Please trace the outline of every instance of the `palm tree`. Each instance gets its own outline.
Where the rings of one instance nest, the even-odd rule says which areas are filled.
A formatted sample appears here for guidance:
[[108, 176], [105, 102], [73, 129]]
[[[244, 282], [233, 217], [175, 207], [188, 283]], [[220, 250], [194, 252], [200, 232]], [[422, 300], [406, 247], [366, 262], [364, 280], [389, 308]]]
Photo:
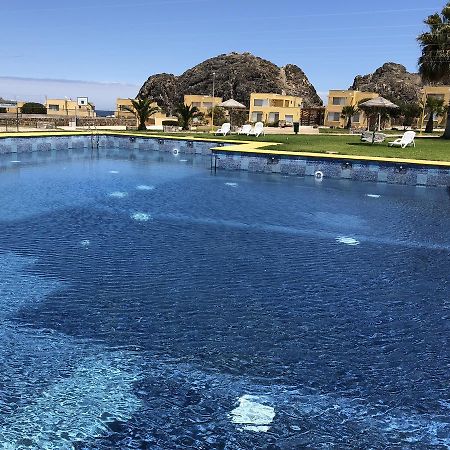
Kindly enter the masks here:
[[429, 116], [425, 130], [426, 133], [433, 133], [435, 115], [443, 116], [444, 112], [444, 100], [440, 98], [429, 96], [426, 101], [426, 106], [425, 104], [426, 109], [429, 114]]
[[194, 106], [190, 106], [186, 104], [180, 104], [176, 109], [176, 115], [178, 116], [180, 124], [183, 130], [189, 130], [190, 123], [194, 118], [199, 117], [201, 113], [198, 108]]
[[[422, 55], [419, 59], [419, 71], [424, 81], [431, 82], [435, 82], [450, 83], [450, 35], [449, 31], [450, 25], [450, 3], [449, 1], [443, 9], [441, 14], [437, 13], [429, 16], [424, 22], [430, 30], [418, 36], [418, 40], [422, 49]], [[443, 138], [450, 139], [450, 115], [448, 115], [446, 129]]]
[[159, 106], [154, 106], [150, 99], [146, 98], [139, 98], [135, 99], [130, 99], [132, 106], [123, 108], [131, 112], [135, 115], [138, 122], [138, 131], [145, 131], [146, 127], [145, 123], [149, 118], [151, 116], [160, 110]]
[[342, 118], [346, 119], [347, 123], [345, 128], [349, 130], [350, 130], [352, 123], [352, 119], [359, 111], [358, 107], [355, 105], [347, 105], [349, 106], [344, 106], [342, 110], [341, 115]]

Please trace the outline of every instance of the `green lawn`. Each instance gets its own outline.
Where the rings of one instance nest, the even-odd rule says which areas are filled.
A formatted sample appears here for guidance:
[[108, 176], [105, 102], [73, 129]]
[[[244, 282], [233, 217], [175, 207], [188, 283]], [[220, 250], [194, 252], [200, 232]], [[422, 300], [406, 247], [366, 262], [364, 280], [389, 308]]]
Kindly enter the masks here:
[[231, 135], [224, 138], [219, 136], [213, 136], [207, 133], [185, 133], [179, 132], [172, 135], [179, 137], [191, 137], [210, 138], [216, 140], [228, 139], [250, 141], [260, 141], [278, 143], [283, 145], [269, 146], [267, 149], [306, 152], [315, 152], [319, 153], [334, 152], [343, 155], [372, 156], [385, 157], [395, 157], [411, 159], [420, 159], [442, 161], [450, 161], [450, 141], [432, 137], [424, 138], [416, 137], [416, 148], [409, 147], [404, 149], [388, 147], [387, 141], [396, 139], [388, 137], [385, 143], [372, 145], [366, 144], [360, 142], [360, 137], [356, 135], [343, 136], [326, 134], [312, 135], [270, 135], [262, 136], [258, 138], [246, 136]]

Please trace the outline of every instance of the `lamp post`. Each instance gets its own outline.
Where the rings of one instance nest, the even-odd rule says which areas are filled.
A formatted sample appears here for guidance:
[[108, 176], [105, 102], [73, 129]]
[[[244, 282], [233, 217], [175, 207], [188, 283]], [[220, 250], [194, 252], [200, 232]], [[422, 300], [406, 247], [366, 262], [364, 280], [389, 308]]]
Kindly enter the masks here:
[[211, 131], [213, 131], [214, 125], [214, 114], [215, 102], [214, 103], [215, 96], [215, 78], [216, 74], [217, 73], [213, 72], [213, 78], [212, 97], [212, 102], [211, 121]]

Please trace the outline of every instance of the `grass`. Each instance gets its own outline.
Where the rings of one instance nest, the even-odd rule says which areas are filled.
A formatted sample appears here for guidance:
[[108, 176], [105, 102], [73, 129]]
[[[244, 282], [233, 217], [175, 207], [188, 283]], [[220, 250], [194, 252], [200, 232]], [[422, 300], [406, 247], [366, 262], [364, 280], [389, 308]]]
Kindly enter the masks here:
[[[361, 143], [358, 135], [347, 135], [345, 136], [328, 134], [310, 135], [268, 135], [257, 138], [253, 137], [233, 135], [224, 138], [220, 136], [214, 136], [214, 140], [230, 139], [234, 140], [268, 142], [282, 144], [267, 147], [267, 149], [306, 152], [314, 152], [318, 153], [335, 152], [342, 155], [346, 155], [388, 157], [393, 157], [409, 159], [444, 161], [450, 162], [450, 141], [432, 137], [424, 138], [416, 137], [416, 148], [410, 147], [404, 149], [389, 147], [387, 143], [390, 139], [389, 137], [385, 143], [372, 145]], [[179, 137], [185, 136], [207, 138], [213, 137], [206, 133], [188, 133], [184, 134], [181, 132], [172, 134]]]
[[[319, 133], [322, 134], [350, 134], [348, 130], [343, 128], [331, 128], [319, 127]], [[384, 130], [380, 132], [387, 135], [396, 135], [400, 136], [405, 132], [401, 129], [397, 130]], [[443, 130], [437, 130], [433, 131], [432, 136], [438, 137], [442, 135], [443, 134]]]

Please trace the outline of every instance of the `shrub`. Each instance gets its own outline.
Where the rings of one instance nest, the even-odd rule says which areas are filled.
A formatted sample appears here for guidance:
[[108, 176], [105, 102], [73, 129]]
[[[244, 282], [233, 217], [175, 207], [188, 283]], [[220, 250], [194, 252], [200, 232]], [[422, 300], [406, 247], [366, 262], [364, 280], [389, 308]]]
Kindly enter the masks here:
[[47, 110], [45, 106], [41, 103], [27, 102], [21, 107], [21, 113], [24, 114], [47, 114]]
[[174, 120], [163, 120], [162, 123], [163, 126], [177, 126], [179, 125], [178, 121]]

